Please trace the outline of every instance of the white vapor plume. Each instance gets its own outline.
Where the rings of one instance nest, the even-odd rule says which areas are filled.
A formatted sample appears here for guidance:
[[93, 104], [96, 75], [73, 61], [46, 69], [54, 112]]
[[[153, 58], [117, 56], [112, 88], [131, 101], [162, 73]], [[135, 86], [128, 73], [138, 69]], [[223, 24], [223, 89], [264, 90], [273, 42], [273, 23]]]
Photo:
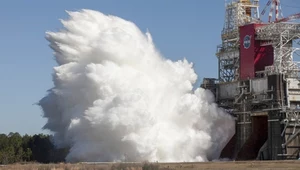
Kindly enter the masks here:
[[162, 57], [155, 47], [149, 32], [143, 34], [133, 23], [114, 16], [108, 16], [96, 11], [83, 9], [75, 12], [68, 12], [70, 18], [61, 21], [65, 29], [55, 32], [46, 32], [46, 38], [54, 51], [54, 55], [58, 65], [54, 69], [53, 77], [54, 87], [50, 89], [48, 95], [40, 100], [39, 104], [43, 110], [47, 122], [44, 128], [53, 132], [55, 145], [59, 147], [69, 147], [70, 151], [66, 158], [68, 162], [87, 161], [161, 161], [165, 162], [184, 161], [206, 161], [218, 158], [222, 149], [234, 134], [234, 120], [215, 104], [213, 95], [210, 91], [199, 88], [193, 91], [193, 86], [197, 79], [192, 64], [185, 59], [174, 62]]

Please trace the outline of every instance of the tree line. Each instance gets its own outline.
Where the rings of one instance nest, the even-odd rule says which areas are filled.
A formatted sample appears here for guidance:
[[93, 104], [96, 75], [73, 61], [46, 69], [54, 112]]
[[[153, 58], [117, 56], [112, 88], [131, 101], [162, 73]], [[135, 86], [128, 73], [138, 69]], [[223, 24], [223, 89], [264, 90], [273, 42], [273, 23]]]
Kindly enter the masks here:
[[30, 162], [49, 163], [64, 162], [64, 159], [68, 152], [68, 149], [64, 148], [65, 149], [59, 149], [55, 147], [51, 141], [51, 135], [40, 134], [31, 136], [27, 135], [22, 136], [18, 133], [9, 133], [8, 135], [4, 134], [0, 134], [0, 164], [9, 164], [19, 162]]

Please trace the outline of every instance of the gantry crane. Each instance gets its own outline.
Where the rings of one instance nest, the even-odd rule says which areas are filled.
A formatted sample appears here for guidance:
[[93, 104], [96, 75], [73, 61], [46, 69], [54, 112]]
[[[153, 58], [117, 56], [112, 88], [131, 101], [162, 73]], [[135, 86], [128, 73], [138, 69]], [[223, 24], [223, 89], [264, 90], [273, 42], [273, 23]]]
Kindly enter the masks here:
[[[267, 8], [271, 6], [269, 13], [268, 20], [269, 23], [275, 23], [284, 22], [295, 19], [299, 19], [300, 17], [300, 13], [293, 14], [287, 17], [283, 17], [281, 6], [280, 0], [269, 0], [264, 8], [261, 13], [261, 17], [262, 16], [266, 13]], [[272, 19], [274, 10], [275, 8], [275, 21], [272, 21]]]

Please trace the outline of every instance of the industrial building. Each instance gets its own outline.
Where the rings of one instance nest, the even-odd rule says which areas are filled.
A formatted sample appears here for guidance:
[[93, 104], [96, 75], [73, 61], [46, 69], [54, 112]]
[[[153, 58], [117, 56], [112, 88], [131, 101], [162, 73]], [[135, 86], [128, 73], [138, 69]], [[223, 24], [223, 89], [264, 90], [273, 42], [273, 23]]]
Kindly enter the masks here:
[[[296, 47], [300, 46], [300, 23], [297, 23], [300, 14], [296, 14], [285, 17], [282, 16], [280, 0], [269, 0], [260, 12], [260, 0], [231, 0], [225, 4], [225, 21], [221, 36], [222, 44], [218, 46], [216, 55], [218, 59], [218, 78], [204, 78], [201, 87], [212, 91], [215, 95], [217, 104], [223, 108], [236, 119], [236, 131], [234, 135], [222, 152], [221, 157], [237, 160], [251, 160], [255, 159], [264, 160], [298, 159], [300, 155], [300, 89], [299, 62], [294, 61], [294, 57], [300, 54], [300, 49]], [[261, 17], [267, 15], [268, 21], [262, 21]]]

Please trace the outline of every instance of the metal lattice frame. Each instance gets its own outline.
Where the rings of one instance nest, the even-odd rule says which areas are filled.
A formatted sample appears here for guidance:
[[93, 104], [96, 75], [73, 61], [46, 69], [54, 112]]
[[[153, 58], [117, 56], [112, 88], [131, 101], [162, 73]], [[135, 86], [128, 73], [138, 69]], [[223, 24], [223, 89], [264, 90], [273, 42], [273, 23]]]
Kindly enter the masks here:
[[284, 125], [284, 128], [281, 134], [281, 135], [284, 139], [284, 143], [282, 145], [283, 153], [282, 157], [283, 156], [290, 159], [297, 159], [300, 155], [300, 146], [292, 142], [297, 138], [299, 139], [300, 133], [300, 117], [299, 112], [300, 110], [291, 110], [287, 112], [286, 113], [286, 118], [280, 122]]
[[[281, 20], [276, 23], [269, 23], [266, 25], [258, 25], [264, 23], [256, 20], [259, 16], [254, 14], [255, 8], [258, 12], [258, 0], [236, 0], [226, 4], [226, 12], [224, 28], [222, 32], [222, 45], [218, 47], [217, 54], [219, 61], [219, 84], [216, 89], [217, 102], [220, 106], [229, 110], [236, 119], [236, 145], [233, 153], [242, 147], [251, 134], [252, 124], [252, 116], [267, 116], [267, 140], [263, 145], [258, 153], [267, 156], [262, 159], [287, 159], [291, 158], [296, 159], [300, 152], [300, 83], [298, 74], [300, 70], [298, 66], [299, 62], [294, 61], [293, 54], [297, 54], [300, 50], [294, 46], [297, 42], [300, 46], [300, 24], [290, 23], [282, 23], [287, 20]], [[239, 26], [245, 25], [251, 23], [257, 23], [256, 34], [255, 39], [262, 44], [259, 46], [272, 45], [274, 52], [274, 64], [271, 66], [266, 66], [265, 71], [262, 71], [262, 80], [253, 79], [236, 82], [232, 82], [239, 79], [239, 45]], [[249, 6], [251, 9], [251, 17], [249, 17]], [[288, 79], [293, 80], [290, 87]], [[276, 74], [276, 76], [267, 76], [265, 75]], [[223, 82], [231, 82], [232, 83], [221, 83]]]
[[[282, 74], [288, 77], [292, 77], [298, 80], [299, 66], [296, 64], [300, 63], [294, 61], [293, 54], [297, 53], [300, 49], [295, 47], [294, 46], [293, 42], [297, 40], [299, 44], [300, 34], [300, 24], [296, 23], [271, 23], [271, 24], [264, 26], [256, 28], [256, 40], [260, 40], [268, 45], [272, 45], [274, 52], [274, 62], [272, 66], [268, 66], [265, 71], [268, 74]], [[285, 114], [283, 120], [281, 120], [281, 124], [285, 126], [281, 133], [282, 149], [282, 153], [274, 156], [286, 159], [293, 159], [298, 158], [299, 153], [300, 149], [299, 143], [300, 127], [299, 129], [300, 124], [299, 109], [297, 111], [290, 107], [290, 101], [288, 100], [288, 105], [282, 104], [281, 106], [282, 110]]]
[[[236, 80], [239, 78], [239, 31], [238, 27], [247, 23], [254, 22], [258, 22], [259, 14], [258, 9], [259, 5], [258, 4], [258, 0], [240, 0], [236, 1], [232, 1], [226, 5], [225, 20], [224, 27], [222, 33], [222, 45], [218, 47], [217, 52], [217, 56], [219, 60], [219, 82], [228, 82]], [[246, 15], [246, 8], [251, 8], [251, 10], [254, 8], [253, 16]]]
[[274, 63], [271, 69], [267, 68], [273, 72], [268, 74], [275, 74], [279, 73], [288, 75], [290, 77], [295, 77], [298, 75], [299, 69], [298, 65], [296, 64], [300, 62], [295, 62], [293, 58], [293, 54], [300, 50], [299, 48], [293, 47], [293, 41], [295, 40], [299, 40], [300, 38], [300, 24], [290, 23], [274, 23], [266, 26], [260, 27], [256, 29], [257, 34], [256, 39], [258, 40], [267, 41], [267, 44], [272, 44], [272, 45], [274, 49]]

